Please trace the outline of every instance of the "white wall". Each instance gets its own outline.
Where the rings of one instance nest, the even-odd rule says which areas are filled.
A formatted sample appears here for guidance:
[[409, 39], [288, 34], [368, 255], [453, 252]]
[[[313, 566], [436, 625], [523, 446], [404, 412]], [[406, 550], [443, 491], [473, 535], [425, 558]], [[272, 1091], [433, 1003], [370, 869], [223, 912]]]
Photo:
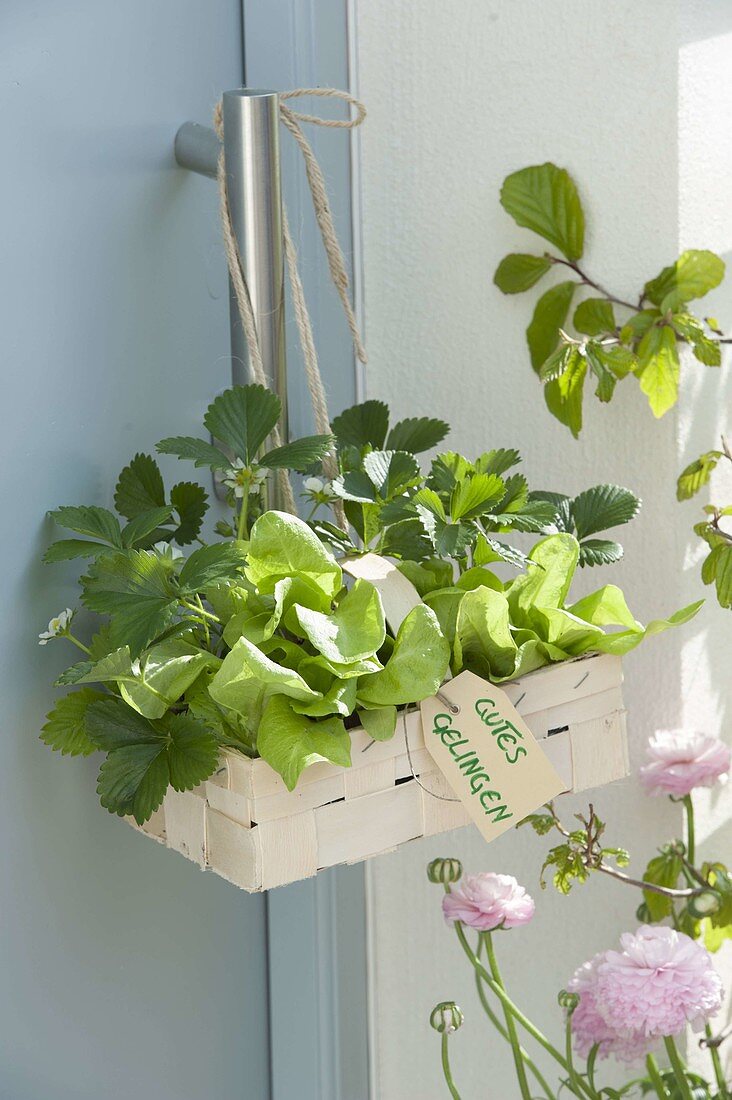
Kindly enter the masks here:
[[[622, 567], [581, 577], [584, 586], [618, 579], [641, 620], [670, 611], [699, 595], [698, 568], [687, 537], [697, 509], [675, 503], [673, 482], [682, 462], [711, 445], [724, 416], [720, 397], [726, 374], [691, 365], [679, 411], [655, 423], [637, 387], [628, 381], [609, 408], [587, 400], [586, 425], [580, 443], [548, 415], [523, 340], [534, 295], [505, 298], [491, 285], [494, 266], [507, 251], [536, 249], [536, 239], [516, 228], [497, 203], [501, 181], [512, 169], [550, 159], [568, 167], [579, 183], [588, 216], [587, 266], [623, 295], [691, 245], [727, 251], [732, 243], [732, 205], [729, 200], [732, 14], [723, 2], [599, 0], [360, 0], [357, 23], [360, 94], [369, 108], [362, 153], [368, 395], [386, 398], [398, 414], [438, 413], [453, 423], [450, 444], [471, 453], [493, 446], [519, 446], [532, 484], [572, 492], [602, 479], [630, 485], [644, 497], [643, 515], [623, 536], [627, 557]], [[425, 863], [437, 854], [458, 854], [469, 869], [509, 871], [540, 895], [532, 928], [500, 939], [506, 977], [542, 1027], [559, 1039], [556, 994], [576, 966], [632, 925], [636, 895], [609, 882], [596, 882], [566, 899], [537, 889], [538, 868], [547, 844], [523, 832], [502, 837], [489, 850], [473, 830], [461, 830], [443, 839], [417, 843], [370, 866], [376, 1096], [383, 1100], [442, 1098], [437, 1039], [426, 1022], [436, 1000], [455, 997], [466, 1011], [466, 1025], [454, 1042], [457, 1082], [464, 1095], [515, 1096], [509, 1057], [484, 1026], [468, 972], [439, 914], [439, 891], [425, 882]], [[718, 730], [730, 700], [723, 653], [730, 619], [710, 601], [702, 616], [685, 630], [653, 640], [627, 660], [626, 689], [634, 765], [654, 728], [702, 722]], [[617, 842], [632, 847], [636, 871], [679, 821], [671, 808], [644, 800], [633, 780], [596, 793], [595, 802]], [[702, 825], [720, 852], [722, 803], [712, 803]], [[715, 308], [731, 322], [727, 291], [718, 295]], [[580, 798], [564, 804], [566, 814], [584, 805]]]

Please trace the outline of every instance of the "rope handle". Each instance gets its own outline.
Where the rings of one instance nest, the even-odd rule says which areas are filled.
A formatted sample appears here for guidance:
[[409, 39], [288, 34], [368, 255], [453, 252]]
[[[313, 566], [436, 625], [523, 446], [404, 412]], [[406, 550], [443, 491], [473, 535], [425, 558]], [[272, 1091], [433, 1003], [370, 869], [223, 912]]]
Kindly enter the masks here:
[[[304, 122], [330, 128], [353, 129], [366, 119], [366, 107], [348, 92], [331, 88], [301, 88], [279, 94], [280, 120], [292, 135], [302, 153], [315, 213], [327, 257], [331, 278], [339, 294], [358, 359], [366, 364], [367, 357], [349, 294], [349, 282], [345, 259], [338, 240], [323, 174], [313, 150], [299, 123]], [[250, 294], [232, 221], [228, 197], [223, 138], [223, 107], [220, 101], [214, 109], [214, 127], [221, 143], [217, 167], [220, 214], [225, 253], [249, 354], [254, 380], [265, 387], [269, 385], [264, 369]], [[307, 383], [313, 409], [317, 434], [330, 433], [330, 420], [325, 389], [319, 365], [310, 316], [298, 268], [297, 253], [290, 229], [286, 209], [283, 201], [283, 240], [296, 322], [305, 365]], [[282, 101], [306, 96], [341, 99], [355, 109], [355, 114], [344, 120], [329, 119], [293, 110]], [[278, 473], [284, 506], [294, 514], [297, 509], [288, 472], [281, 469]], [[330, 479], [338, 475], [336, 457], [329, 455], [323, 459], [324, 471]], [[340, 526], [347, 531], [347, 523], [342, 505], [338, 502], [333, 506]], [[278, 426], [272, 434], [276, 447], [282, 443]]]

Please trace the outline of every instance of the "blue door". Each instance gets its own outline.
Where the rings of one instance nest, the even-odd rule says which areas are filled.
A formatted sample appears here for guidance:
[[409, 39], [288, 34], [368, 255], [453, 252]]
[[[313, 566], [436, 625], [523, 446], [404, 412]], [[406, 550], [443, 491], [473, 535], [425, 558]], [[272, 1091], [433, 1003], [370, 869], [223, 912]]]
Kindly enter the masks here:
[[[323, 1054], [322, 1040], [344, 978], [337, 948], [324, 942], [329, 920], [354, 957], [351, 929], [362, 920], [361, 873], [331, 877], [273, 897], [249, 896], [138, 836], [96, 803], [93, 759], [61, 764], [37, 737], [54, 692], [47, 686], [68, 660], [56, 646], [39, 649], [35, 639], [53, 613], [77, 602], [74, 570], [39, 563], [52, 529], [44, 513], [59, 504], [110, 503], [115, 475], [133, 454], [167, 434], [195, 434], [205, 405], [230, 379], [227, 279], [218, 236], [215, 185], [177, 169], [171, 153], [176, 128], [187, 118], [207, 123], [218, 92], [250, 80], [283, 88], [302, 75], [267, 69], [267, 57], [285, 58], [280, 21], [308, 16], [311, 36], [318, 26], [309, 3], [248, 3], [245, 28], [240, 0], [67, 0], [5, 0], [0, 18], [0, 103], [6, 156], [0, 183], [3, 223], [0, 277], [3, 418], [0, 439], [0, 567], [3, 583], [3, 630], [0, 636], [2, 892], [0, 920], [0, 1096], [13, 1100], [225, 1100], [288, 1100], [292, 1096], [365, 1100], [365, 1034], [361, 1018]], [[330, 358], [336, 409], [353, 399], [355, 374], [347, 358]], [[319, 5], [329, 29], [317, 39], [345, 50], [345, 2]], [[319, 995], [319, 1019], [297, 1033], [291, 1005]], [[298, 43], [311, 64], [306, 81], [329, 82], [334, 74], [311, 71], [319, 52], [296, 34], [286, 47], [294, 58]], [[321, 335], [331, 333], [327, 296], [318, 285], [315, 316]], [[293, 425], [300, 428], [302, 390], [293, 379]], [[286, 952], [294, 950], [313, 965], [293, 971]], [[345, 78], [345, 52], [334, 77]]]

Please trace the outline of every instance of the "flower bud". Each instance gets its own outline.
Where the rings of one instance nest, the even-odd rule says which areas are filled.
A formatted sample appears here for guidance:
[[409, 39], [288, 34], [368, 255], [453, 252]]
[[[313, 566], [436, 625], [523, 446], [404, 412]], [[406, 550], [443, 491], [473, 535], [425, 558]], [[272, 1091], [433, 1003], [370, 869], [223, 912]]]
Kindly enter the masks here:
[[460, 878], [462, 874], [462, 866], [460, 860], [453, 858], [436, 858], [428, 864], [427, 875], [430, 882], [444, 885], [457, 882]]
[[430, 1018], [430, 1024], [432, 1028], [441, 1033], [451, 1033], [459, 1029], [463, 1023], [464, 1017], [462, 1012], [458, 1005], [454, 1002], [440, 1002], [432, 1011]]
[[575, 1010], [579, 1003], [580, 999], [579, 995], [575, 993], [571, 993], [563, 989], [558, 995], [558, 1005], [566, 1010], [571, 1014]]
[[690, 899], [687, 907], [690, 914], [695, 918], [700, 919], [715, 914], [720, 910], [722, 903], [722, 899], [716, 891], [710, 890], [706, 890]]

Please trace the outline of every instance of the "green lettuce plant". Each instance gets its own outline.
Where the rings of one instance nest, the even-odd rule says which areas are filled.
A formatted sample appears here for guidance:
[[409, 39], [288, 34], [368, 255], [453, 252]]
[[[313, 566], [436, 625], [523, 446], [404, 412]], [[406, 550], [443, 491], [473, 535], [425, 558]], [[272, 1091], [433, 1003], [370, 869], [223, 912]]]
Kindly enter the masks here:
[[[453, 581], [448, 572], [405, 561], [398, 566], [417, 587], [424, 602], [434, 611], [451, 648], [451, 667], [454, 674], [467, 669], [495, 682], [516, 678], [544, 665], [595, 652], [625, 655], [647, 637], [691, 620], [704, 601], [698, 601], [664, 619], [654, 620], [645, 627], [632, 615], [621, 589], [611, 583], [576, 601], [568, 604], [570, 587], [579, 561], [580, 545], [571, 533], [556, 533], [539, 540], [528, 555], [526, 571], [506, 583], [483, 564], [473, 566]], [[606, 627], [618, 628], [607, 633]]]
[[[706, 519], [694, 526], [695, 533], [707, 544], [708, 552], [701, 569], [701, 576], [706, 585], [714, 583], [718, 602], [722, 608], [732, 608], [732, 533], [723, 526], [732, 514], [732, 505], [724, 506], [709, 504], [704, 507]], [[708, 483], [712, 472], [721, 460], [732, 463], [732, 453], [726, 440], [723, 436], [720, 449], [704, 453], [686, 467], [678, 478], [677, 487], [677, 497], [680, 502], [691, 499]]]
[[433, 612], [426, 606], [415, 607], [394, 637], [388, 634], [378, 591], [364, 580], [345, 590], [341, 568], [328, 550], [300, 519], [270, 510], [255, 521], [249, 542], [224, 542], [196, 550], [184, 561], [160, 547], [149, 550], [111, 550], [100, 554], [82, 582], [82, 603], [109, 618], [88, 647], [71, 633], [69, 618], [57, 632], [84, 650], [86, 658], [64, 672], [57, 683], [78, 689], [60, 700], [44, 727], [43, 739], [53, 748], [70, 755], [107, 754], [99, 774], [98, 792], [103, 806], [120, 815], [132, 814], [142, 824], [160, 804], [168, 787], [189, 790], [213, 773], [222, 745], [266, 759], [292, 790], [304, 767], [323, 760], [346, 767], [350, 765], [349, 719], [362, 724], [378, 739], [393, 735], [397, 708], [435, 693], [444, 676], [450, 653]]
[[576, 184], [567, 170], [550, 163], [522, 168], [503, 180], [500, 203], [516, 223], [549, 242], [556, 249], [538, 254], [512, 253], [499, 262], [493, 281], [504, 294], [527, 292], [555, 268], [570, 275], [540, 295], [526, 333], [532, 367], [545, 385], [545, 399], [550, 412], [577, 436], [581, 428], [584, 382], [593, 382], [597, 398], [604, 403], [611, 401], [618, 383], [631, 376], [636, 377], [655, 417], [662, 417], [677, 401], [680, 368], [679, 347], [688, 344], [696, 361], [715, 368], [721, 364], [721, 344], [727, 343], [713, 317], [698, 317], [690, 305], [722, 283], [726, 266], [720, 257], [708, 250], [689, 250], [644, 284], [636, 296], [619, 296], [610, 292], [581, 266], [584, 249], [585, 217]]

